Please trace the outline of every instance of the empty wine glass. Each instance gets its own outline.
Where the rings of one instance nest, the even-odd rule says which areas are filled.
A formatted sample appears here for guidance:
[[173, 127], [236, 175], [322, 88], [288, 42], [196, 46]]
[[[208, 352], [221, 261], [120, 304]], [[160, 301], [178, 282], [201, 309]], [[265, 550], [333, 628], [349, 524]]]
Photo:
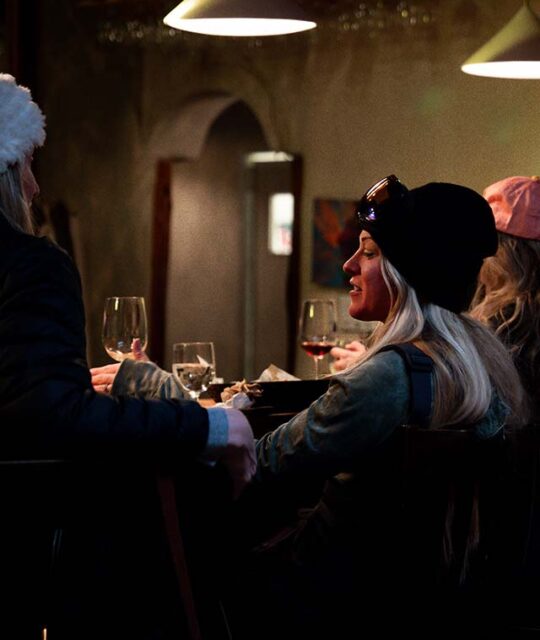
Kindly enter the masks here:
[[336, 312], [334, 300], [312, 299], [304, 300], [300, 324], [300, 342], [301, 346], [309, 356], [313, 357], [315, 365], [315, 378], [319, 378], [319, 361], [335, 346], [336, 326]]
[[193, 399], [197, 400], [202, 392], [207, 390], [208, 386], [215, 377], [215, 361], [214, 344], [211, 342], [184, 342], [173, 344], [173, 354], [172, 369], [179, 382], [182, 387], [189, 395]]
[[103, 319], [102, 343], [108, 355], [116, 361], [122, 361], [127, 358], [133, 358], [133, 342], [134, 338], [139, 338], [143, 351], [147, 346], [147, 320], [144, 297], [110, 297], [105, 300]]

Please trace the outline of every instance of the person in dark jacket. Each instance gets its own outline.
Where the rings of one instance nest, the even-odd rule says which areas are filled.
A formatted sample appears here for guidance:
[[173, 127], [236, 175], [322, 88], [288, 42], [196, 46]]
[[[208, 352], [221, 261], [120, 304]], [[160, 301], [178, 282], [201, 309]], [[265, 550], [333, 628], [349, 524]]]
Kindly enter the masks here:
[[[69, 256], [48, 239], [34, 236], [29, 204], [39, 189], [30, 167], [34, 150], [45, 140], [44, 117], [27, 89], [17, 85], [12, 75], [0, 74], [0, 447], [2, 459], [70, 459], [69, 483], [63, 478], [50, 485], [30, 480], [23, 472], [17, 485], [1, 482], [0, 507], [11, 506], [16, 511], [3, 514], [0, 553], [0, 572], [7, 597], [0, 602], [0, 624], [9, 638], [41, 637], [41, 627], [48, 626], [51, 638], [97, 638], [178, 639], [182, 621], [172, 564], [168, 556], [155, 485], [156, 466], [175, 472], [192, 469], [197, 460], [219, 460], [229, 473], [232, 493], [238, 493], [255, 471], [253, 436], [247, 421], [241, 412], [221, 409], [206, 410], [193, 401], [116, 398], [94, 391], [85, 357], [85, 320], [79, 276]], [[50, 541], [37, 534], [48, 534], [42, 522], [53, 518], [53, 508], [47, 505], [52, 496], [63, 504]], [[37, 552], [53, 549], [52, 573]], [[189, 486], [189, 492], [196, 502], [197, 486]], [[186, 471], [183, 482], [194, 482]], [[38, 517], [31, 508], [41, 508]]]

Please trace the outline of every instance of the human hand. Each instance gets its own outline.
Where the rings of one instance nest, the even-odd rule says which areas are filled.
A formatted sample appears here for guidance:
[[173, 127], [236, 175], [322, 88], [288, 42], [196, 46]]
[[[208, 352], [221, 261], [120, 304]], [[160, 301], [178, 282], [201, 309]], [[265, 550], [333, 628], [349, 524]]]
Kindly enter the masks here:
[[357, 363], [366, 350], [365, 345], [358, 341], [352, 341], [344, 346], [346, 348], [334, 347], [330, 352], [330, 354], [334, 359], [332, 366], [335, 371], [342, 371], [352, 366]]
[[117, 363], [93, 368], [90, 369], [91, 377], [91, 381], [95, 391], [109, 394], [120, 366], [121, 364]]
[[[90, 369], [92, 385], [96, 391], [109, 394], [120, 366], [120, 364], [112, 364]], [[132, 342], [132, 347], [133, 359], [140, 361], [150, 361], [146, 353], [142, 348], [141, 342], [139, 338], [135, 338]]]
[[143, 350], [141, 342], [139, 338], [134, 338], [132, 342], [132, 347], [133, 359], [138, 361], [142, 361], [149, 362], [150, 360], [145, 351]]
[[224, 465], [230, 474], [233, 485], [233, 499], [238, 498], [247, 484], [248, 484], [254, 475], [256, 470], [255, 441], [251, 427], [248, 421], [242, 412], [234, 409], [226, 409], [228, 426], [228, 440], [223, 454], [220, 460]]

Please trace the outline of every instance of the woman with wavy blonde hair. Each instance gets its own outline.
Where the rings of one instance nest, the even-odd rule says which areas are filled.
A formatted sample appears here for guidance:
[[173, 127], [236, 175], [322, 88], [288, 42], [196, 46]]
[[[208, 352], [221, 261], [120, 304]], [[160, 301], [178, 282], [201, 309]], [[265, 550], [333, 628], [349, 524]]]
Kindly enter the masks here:
[[499, 237], [499, 247], [497, 253], [486, 260], [480, 273], [479, 286], [473, 301], [472, 316], [489, 325], [508, 347], [513, 358], [531, 402], [532, 416], [535, 421], [540, 420], [540, 177], [527, 177], [515, 176], [501, 180], [486, 188], [484, 195], [492, 208]]
[[[389, 176], [370, 188], [359, 203], [359, 250], [343, 265], [351, 283], [349, 315], [360, 320], [382, 322], [370, 340], [370, 346], [355, 365], [331, 379], [329, 392], [308, 409], [258, 442], [259, 474], [277, 474], [294, 462], [295, 450], [289, 443], [294, 442], [312, 451], [311, 464], [317, 465], [328, 444], [335, 455], [340, 451], [335, 439], [341, 435], [354, 438], [356, 447], [372, 446], [371, 437], [381, 442], [399, 425], [407, 421], [409, 385], [399, 360], [387, 349], [392, 345], [411, 343], [433, 360], [433, 400], [428, 425], [434, 428], [445, 425], [474, 425], [482, 422], [499, 400], [506, 407], [504, 420], [498, 420], [497, 432], [508, 420], [522, 421], [524, 414], [524, 397], [518, 374], [506, 349], [486, 326], [466, 314], [477, 287], [479, 273], [485, 258], [496, 254], [498, 244], [493, 215], [485, 199], [466, 186], [444, 183], [431, 183], [409, 191], [395, 176]], [[354, 448], [343, 452], [344, 458], [354, 457]], [[401, 390], [406, 405], [400, 404]], [[302, 465], [308, 464], [304, 451]], [[378, 429], [369, 424], [377, 421]], [[363, 422], [368, 430], [362, 433]]]
[[[493, 215], [484, 197], [465, 186], [434, 182], [409, 190], [393, 174], [371, 186], [357, 206], [359, 246], [343, 267], [351, 279], [349, 315], [359, 320], [381, 322], [357, 364], [330, 378], [328, 391], [295, 417], [259, 439], [256, 446], [258, 466], [256, 479], [264, 485], [294, 487], [310, 478], [326, 481], [315, 508], [293, 526], [294, 532], [269, 560], [262, 571], [249, 573], [255, 581], [261, 572], [269, 586], [258, 601], [274, 614], [260, 637], [295, 637], [293, 632], [340, 638], [338, 625], [363, 631], [393, 627], [413, 629], [437, 618], [438, 588], [450, 574], [467, 576], [468, 568], [452, 550], [446, 557], [444, 535], [455, 504], [449, 494], [442, 497], [448, 518], [420, 535], [402, 548], [411, 559], [392, 555], [408, 535], [397, 517], [389, 516], [393, 503], [401, 514], [401, 485], [412, 479], [399, 473], [403, 449], [394, 449], [402, 425], [416, 425], [417, 431], [443, 429], [457, 431], [475, 443], [484, 442], [488, 446], [503, 442], [503, 426], [524, 419], [523, 391], [515, 366], [503, 343], [484, 325], [466, 314], [474, 294], [483, 260], [497, 252], [497, 236]], [[414, 362], [422, 367], [424, 411], [417, 411]], [[429, 562], [422, 561], [423, 543], [436, 546]], [[449, 448], [450, 467], [459, 467], [464, 461]], [[442, 508], [436, 499], [422, 505], [435, 514]], [[414, 610], [420, 601], [422, 608], [412, 621], [399, 617]], [[430, 447], [425, 455], [436, 465], [437, 453]], [[421, 485], [437, 484], [435, 470]], [[479, 527], [471, 522], [466, 534], [470, 539]], [[424, 513], [415, 513], [414, 521], [423, 522]], [[411, 562], [411, 573], [400, 568]], [[281, 565], [276, 558], [287, 558]]]

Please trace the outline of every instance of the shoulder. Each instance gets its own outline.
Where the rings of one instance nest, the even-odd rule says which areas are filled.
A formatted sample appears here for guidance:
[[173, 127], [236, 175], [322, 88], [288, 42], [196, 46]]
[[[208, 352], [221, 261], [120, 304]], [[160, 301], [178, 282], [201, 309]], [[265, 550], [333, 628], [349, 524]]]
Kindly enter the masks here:
[[334, 377], [329, 387], [328, 395], [346, 398], [346, 404], [356, 408], [361, 406], [366, 415], [374, 415], [385, 416], [393, 421], [399, 417], [399, 421], [405, 421], [408, 410], [410, 398], [410, 381], [402, 358], [396, 351], [385, 351], [377, 353], [366, 361], [361, 363], [345, 372]]
[[4, 321], [9, 317], [12, 322], [19, 322], [23, 316], [30, 327], [30, 308], [33, 315], [48, 321], [61, 322], [80, 339], [80, 328], [84, 326], [84, 311], [81, 293], [81, 283], [77, 269], [67, 253], [47, 239], [29, 236], [20, 239], [15, 248], [0, 258], [0, 304]]
[[74, 279], [78, 282], [78, 273], [72, 259], [64, 250], [47, 238], [32, 236], [20, 233], [16, 243], [6, 257], [4, 264], [4, 271], [6, 276], [17, 284], [32, 281], [36, 279], [53, 281], [57, 280], [63, 283]]
[[71, 259], [65, 250], [48, 238], [36, 236], [26, 236], [20, 247], [20, 251], [24, 254], [32, 254], [38, 260], [46, 262], [73, 264]]
[[9, 229], [7, 238], [8, 244], [2, 248], [2, 261], [8, 268], [16, 263], [23, 263], [28, 257], [41, 262], [72, 262], [68, 254], [56, 244], [48, 238], [39, 236], [32, 235], [11, 229]]
[[359, 384], [366, 385], [382, 385], [393, 384], [404, 385], [408, 388], [408, 378], [403, 358], [395, 350], [386, 350], [388, 351], [379, 352], [367, 360], [334, 377], [340, 383], [355, 385]]
[[408, 411], [410, 392], [410, 384], [404, 363], [400, 355], [393, 351], [385, 351], [376, 354], [367, 360], [344, 372], [332, 377], [327, 393], [320, 400], [319, 408], [326, 412], [329, 407], [337, 407], [340, 413], [351, 411], [354, 415], [359, 411], [372, 422], [381, 419], [389, 419], [392, 423], [401, 421], [405, 419]]

